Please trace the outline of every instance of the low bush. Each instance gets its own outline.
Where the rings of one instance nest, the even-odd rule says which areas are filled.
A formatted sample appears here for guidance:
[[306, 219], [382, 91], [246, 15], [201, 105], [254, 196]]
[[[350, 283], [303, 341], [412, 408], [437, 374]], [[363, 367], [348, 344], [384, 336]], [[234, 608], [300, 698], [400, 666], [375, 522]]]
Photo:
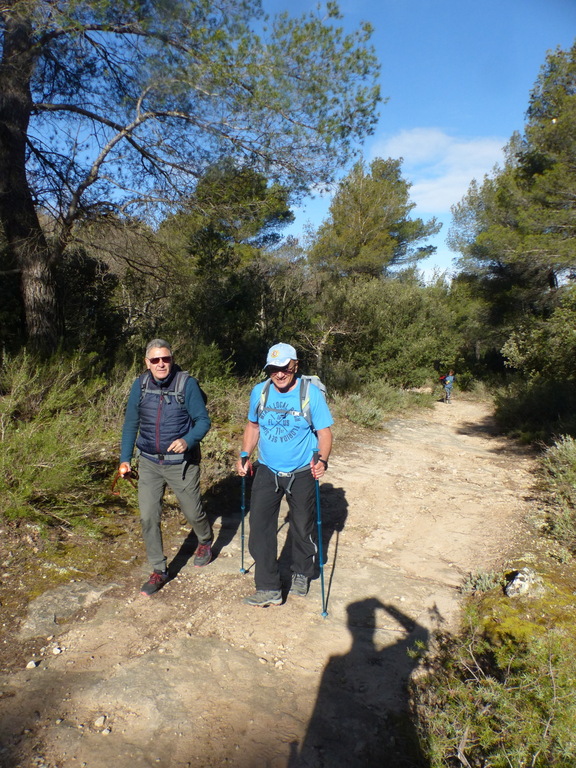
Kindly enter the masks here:
[[546, 768], [567, 768], [576, 764], [576, 734], [573, 725], [576, 720], [576, 661], [573, 638], [563, 631], [552, 629], [526, 642], [509, 637], [496, 642], [483, 634], [480, 619], [471, 612], [467, 628], [459, 636], [443, 638], [428, 675], [413, 685], [415, 717], [423, 751], [431, 768]]
[[0, 494], [3, 500], [3, 514], [10, 519], [28, 519], [40, 524], [89, 525], [95, 505], [102, 503], [106, 495], [101, 485], [101, 477], [113, 468], [108, 448], [106, 428], [103, 423], [101, 401], [108, 386], [104, 378], [96, 372], [92, 358], [78, 355], [68, 358], [59, 356], [49, 363], [37, 363], [24, 354], [14, 359], [5, 361], [0, 379], [0, 435], [3, 445], [0, 461]]
[[330, 403], [335, 414], [346, 418], [353, 423], [366, 428], [381, 429], [385, 426], [385, 421], [395, 414], [405, 413], [423, 407], [432, 407], [433, 397], [430, 393], [405, 390], [393, 387], [382, 381], [374, 381], [365, 385], [361, 392], [349, 394], [335, 394]]
[[503, 430], [527, 443], [540, 442], [551, 443], [556, 435], [563, 434], [576, 435], [576, 385], [569, 381], [534, 380], [518, 381], [499, 391], [495, 397], [497, 421]]
[[564, 435], [552, 446], [546, 450], [541, 463], [543, 474], [544, 490], [549, 494], [551, 503], [548, 509], [548, 521], [549, 533], [564, 546], [568, 548], [572, 553], [576, 552], [576, 440], [569, 436]]

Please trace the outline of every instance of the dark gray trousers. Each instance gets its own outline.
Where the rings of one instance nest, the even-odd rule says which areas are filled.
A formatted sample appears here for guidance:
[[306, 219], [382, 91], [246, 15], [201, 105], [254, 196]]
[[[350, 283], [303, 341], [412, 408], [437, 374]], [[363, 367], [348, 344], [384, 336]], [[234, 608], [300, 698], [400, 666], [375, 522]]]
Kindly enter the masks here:
[[277, 548], [277, 537], [279, 513], [282, 498], [285, 494], [289, 508], [290, 539], [292, 544], [291, 555], [291, 569], [293, 573], [300, 573], [312, 578], [315, 574], [315, 565], [317, 556], [316, 531], [315, 481], [309, 470], [297, 473], [290, 477], [278, 476], [264, 465], [260, 465], [256, 472], [251, 493], [249, 520], [250, 524], [249, 543], [249, 551], [255, 562], [255, 585], [257, 590], [279, 590], [281, 586]]

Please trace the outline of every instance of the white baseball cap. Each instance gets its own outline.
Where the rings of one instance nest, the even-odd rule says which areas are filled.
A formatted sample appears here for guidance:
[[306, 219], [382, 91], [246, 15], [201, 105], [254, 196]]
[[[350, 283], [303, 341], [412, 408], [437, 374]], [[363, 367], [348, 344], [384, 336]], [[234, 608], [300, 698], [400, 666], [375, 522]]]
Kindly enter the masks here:
[[285, 343], [279, 343], [269, 348], [265, 367], [272, 366], [283, 367], [289, 364], [292, 360], [297, 361], [297, 354], [294, 347]]

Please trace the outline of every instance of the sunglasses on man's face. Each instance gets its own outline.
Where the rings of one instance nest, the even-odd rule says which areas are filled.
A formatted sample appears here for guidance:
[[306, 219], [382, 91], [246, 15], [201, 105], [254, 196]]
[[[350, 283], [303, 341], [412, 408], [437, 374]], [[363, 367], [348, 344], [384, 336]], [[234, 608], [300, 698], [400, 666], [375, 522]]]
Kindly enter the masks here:
[[149, 362], [154, 365], [156, 365], [161, 361], [167, 364], [172, 362], [172, 356], [162, 356], [158, 357], [148, 358]]
[[295, 373], [297, 366], [290, 367], [288, 366], [280, 368], [278, 367], [269, 366], [267, 369], [268, 374], [271, 376], [275, 375], [279, 373], [291, 374]]

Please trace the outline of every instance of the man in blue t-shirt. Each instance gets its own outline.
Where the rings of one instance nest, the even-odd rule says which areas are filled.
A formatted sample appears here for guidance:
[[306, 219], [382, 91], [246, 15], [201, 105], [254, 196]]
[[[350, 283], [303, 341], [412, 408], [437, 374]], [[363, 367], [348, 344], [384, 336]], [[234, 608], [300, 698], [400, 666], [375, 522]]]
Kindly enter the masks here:
[[[255, 561], [255, 593], [243, 600], [248, 604], [262, 607], [282, 604], [281, 582], [277, 554], [277, 531], [281, 500], [285, 493], [288, 504], [292, 550], [292, 582], [290, 594], [304, 597], [307, 593], [310, 579], [316, 574], [317, 542], [315, 519], [316, 480], [324, 476], [332, 446], [332, 417], [322, 391], [312, 383], [308, 387], [310, 419], [303, 413], [300, 392], [302, 380], [297, 377], [298, 363], [296, 350], [289, 344], [279, 343], [269, 349], [265, 369], [271, 383], [263, 382], [253, 387], [237, 470], [242, 477], [253, 472], [250, 456], [258, 445], [258, 462], [251, 495], [249, 549]], [[314, 463], [314, 453], [318, 451], [318, 461]]]

